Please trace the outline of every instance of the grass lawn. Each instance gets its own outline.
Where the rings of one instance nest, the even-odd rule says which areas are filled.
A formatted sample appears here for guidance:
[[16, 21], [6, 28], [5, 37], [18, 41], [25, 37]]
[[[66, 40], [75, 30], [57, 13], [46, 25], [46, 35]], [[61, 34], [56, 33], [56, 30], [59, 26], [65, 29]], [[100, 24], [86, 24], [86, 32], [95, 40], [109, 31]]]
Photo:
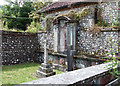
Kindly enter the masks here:
[[[37, 63], [23, 63], [21, 64], [11, 65], [7, 66], [3, 66], [2, 69], [2, 84], [18, 84], [30, 81], [39, 79], [36, 77], [36, 70], [38, 70], [38, 67], [41, 65]], [[57, 74], [63, 73], [63, 72], [56, 70], [54, 70], [56, 73]]]

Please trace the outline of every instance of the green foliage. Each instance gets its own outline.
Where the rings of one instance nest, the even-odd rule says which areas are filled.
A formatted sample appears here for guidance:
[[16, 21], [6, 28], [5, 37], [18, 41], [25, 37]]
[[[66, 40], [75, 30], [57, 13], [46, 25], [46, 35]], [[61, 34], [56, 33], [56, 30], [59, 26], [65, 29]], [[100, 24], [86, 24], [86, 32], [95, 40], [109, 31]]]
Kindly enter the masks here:
[[[12, 31], [16, 29], [17, 32], [19, 30], [17, 29], [22, 30], [26, 30], [27, 28], [27, 32], [37, 32], [42, 29], [43, 30], [45, 29], [41, 28], [40, 23], [38, 23], [39, 21], [39, 14], [38, 16], [37, 11], [44, 7], [45, 6], [51, 3], [52, 2], [40, 2], [36, 1], [32, 2], [27, 2], [23, 0], [17, 0], [14, 2], [13, 2], [10, 0], [5, 0], [10, 4], [2, 6], [2, 19], [4, 27], [4, 30], [8, 30]], [[41, 17], [41, 21], [43, 19], [44, 15], [42, 15]], [[13, 28], [15, 29], [10, 29]], [[34, 22], [31, 22], [32, 21]]]
[[24, 0], [21, 6], [20, 2], [22, 1], [16, 2], [18, 1], [15, 2], [10, 4], [9, 2], [9, 5], [6, 5], [2, 6], [2, 18], [4, 19], [2, 19], [4, 23], [4, 26], [7, 25], [9, 29], [10, 28], [14, 28], [24, 30], [26, 30], [27, 24], [30, 24], [31, 23], [31, 19], [29, 18], [29, 14], [27, 13], [29, 13], [33, 10], [35, 9], [32, 7], [32, 3], [30, 2], [25, 2]]
[[32, 21], [29, 27], [28, 25], [26, 32], [36, 33], [37, 32], [40, 30], [43, 30], [44, 32], [45, 28], [42, 28], [40, 23], [38, 22], [33, 21], [33, 23]]
[[80, 21], [85, 17], [92, 13], [93, 12], [93, 8], [83, 8], [82, 11], [77, 12], [72, 10], [72, 11], [69, 12], [65, 14], [61, 14], [57, 16], [54, 16], [50, 17], [52, 16], [47, 16], [46, 19], [46, 31], [49, 31], [51, 23], [55, 17], [64, 16], [65, 16], [71, 19], [72, 20], [76, 20]]
[[85, 17], [94, 12], [94, 9], [92, 8], [83, 8], [81, 12], [80, 10], [76, 15], [76, 19], [75, 17], [76, 20], [81, 20]]
[[100, 18], [96, 19], [98, 20], [97, 25], [97, 26], [101, 27], [106, 26], [104, 23], [104, 21]]
[[67, 68], [67, 65], [65, 64], [66, 65], [62, 65], [63, 68]]
[[47, 16], [46, 19], [46, 31], [49, 31], [51, 23], [55, 17], [54, 15], [53, 17]]
[[[106, 53], [106, 56], [112, 55], [112, 57], [104, 57], [108, 59], [105, 63], [108, 62], [112, 62], [110, 64], [106, 66], [109, 70], [109, 73], [113, 75], [117, 78], [119, 77], [120, 73], [119, 69], [118, 68], [120, 67], [120, 63], [119, 62], [120, 56], [116, 56], [116, 53], [111, 51], [115, 50], [110, 47], [116, 45], [114, 46], [118, 46], [118, 44], [112, 42], [112, 39], [114, 38], [110, 37], [108, 39], [108, 43], [109, 49], [111, 52], [110, 53]], [[111, 43], [111, 44], [110, 45], [110, 43]]]
[[49, 63], [52, 67], [53, 66], [53, 62], [49, 60], [48, 61], [48, 65]]
[[[9, 31], [20, 32], [24, 32], [24, 30], [17, 29], [15, 28], [9, 29], [7, 24], [1, 29], [5, 31]], [[6, 23], [8, 23], [7, 21]]]
[[1, 30], [8, 31], [19, 32], [24, 32], [24, 30], [16, 29], [12, 28], [14, 29], [9, 29], [5, 28]]
[[42, 20], [44, 19], [44, 15], [43, 13], [40, 17], [37, 13], [38, 11], [39, 10], [44, 7], [53, 2], [39, 2], [41, 1], [37, 2], [39, 1], [35, 1], [32, 3], [32, 7], [34, 7], [34, 10], [29, 13], [29, 17], [33, 19], [33, 22], [31, 22], [30, 26], [28, 26], [26, 31], [29, 32], [30, 32], [34, 33], [39, 31], [40, 30], [44, 31], [45, 29], [46, 28], [42, 28], [40, 24], [42, 24], [38, 22], [41, 22], [41, 21], [39, 21], [39, 18]]
[[106, 66], [109, 70], [109, 73], [113, 75], [117, 78], [120, 76], [120, 72], [118, 67], [120, 67], [120, 62], [119, 64], [118, 59], [120, 59], [120, 55], [119, 57], [113, 57], [109, 58], [111, 57], [105, 57], [110, 60], [106, 61], [107, 62], [112, 62], [110, 64]]
[[[38, 1], [34, 1], [32, 4], [32, 5], [34, 8], [34, 10], [29, 13], [29, 17], [33, 18], [35, 21], [35, 18], [38, 22], [39, 16], [37, 13], [38, 11], [39, 10], [44, 7], [52, 3], [53, 2], [44, 2]], [[43, 14], [40, 18], [44, 17]]]
[[80, 21], [85, 17], [92, 13], [94, 10], [93, 8], [83, 8], [82, 10], [77, 12], [78, 11], [71, 11], [67, 13], [62, 15], [57, 15], [60, 16], [66, 16], [70, 18], [71, 19]]
[[55, 69], [52, 71], [56, 72], [56, 76], [58, 74], [64, 73], [63, 72]]

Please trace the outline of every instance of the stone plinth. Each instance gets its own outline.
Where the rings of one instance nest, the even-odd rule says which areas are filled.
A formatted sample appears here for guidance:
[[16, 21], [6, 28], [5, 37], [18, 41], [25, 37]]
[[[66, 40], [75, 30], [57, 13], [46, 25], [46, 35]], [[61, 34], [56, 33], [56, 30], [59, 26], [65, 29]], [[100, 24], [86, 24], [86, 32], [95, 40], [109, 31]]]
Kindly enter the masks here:
[[48, 77], [56, 74], [55, 73], [54, 71], [53, 73], [53, 69], [51, 65], [50, 64], [42, 63], [38, 70], [36, 72], [37, 77], [41, 78], [46, 77]]
[[48, 52], [46, 48], [46, 41], [45, 39], [44, 46], [44, 63], [42, 63], [38, 70], [36, 72], [37, 77], [41, 78], [50, 76], [55, 75], [55, 72], [53, 72], [52, 64], [51, 66], [48, 62]]

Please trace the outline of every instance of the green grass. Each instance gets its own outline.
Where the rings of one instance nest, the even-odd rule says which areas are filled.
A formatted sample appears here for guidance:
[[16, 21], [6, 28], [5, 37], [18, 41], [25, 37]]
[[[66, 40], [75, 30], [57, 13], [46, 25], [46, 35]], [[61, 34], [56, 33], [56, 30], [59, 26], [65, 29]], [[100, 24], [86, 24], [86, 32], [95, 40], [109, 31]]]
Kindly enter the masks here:
[[[2, 84], [18, 84], [31, 81], [33, 80], [37, 80], [38, 78], [36, 76], [36, 70], [38, 70], [38, 69], [40, 65], [41, 64], [35, 63], [24, 63], [20, 64], [6, 66], [3, 66], [2, 69]], [[53, 70], [57, 73], [56, 74], [64, 73], [59, 71], [57, 71], [59, 70]]]
[[53, 69], [55, 70], [52, 71], [56, 72], [56, 76], [58, 74], [64, 73], [61, 71]]

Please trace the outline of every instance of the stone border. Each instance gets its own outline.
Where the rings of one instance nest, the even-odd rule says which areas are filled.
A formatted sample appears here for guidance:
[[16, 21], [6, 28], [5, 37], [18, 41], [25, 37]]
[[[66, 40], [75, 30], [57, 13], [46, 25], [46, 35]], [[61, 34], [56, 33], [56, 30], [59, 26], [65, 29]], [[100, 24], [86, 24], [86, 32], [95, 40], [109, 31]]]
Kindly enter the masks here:
[[[73, 71], [69, 72], [67, 72], [60, 74], [45, 78], [43, 78], [29, 82], [23, 83], [21, 85], [27, 84], [52, 84], [52, 86], [55, 86], [57, 84], [64, 84], [65, 86], [72, 85], [85, 84], [83, 83], [87, 81], [85, 80], [89, 81], [88, 80], [92, 81], [90, 80], [94, 81], [96, 78], [105, 76], [107, 74], [108, 76], [108, 69], [106, 68], [105, 67], [109, 64], [111, 63], [104, 63], [106, 64], [102, 64], [89, 67]], [[112, 81], [110, 80], [114, 78], [109, 78], [109, 81]], [[20, 86], [20, 85], [16, 85], [16, 86]], [[99, 84], [101, 83], [96, 83]]]

